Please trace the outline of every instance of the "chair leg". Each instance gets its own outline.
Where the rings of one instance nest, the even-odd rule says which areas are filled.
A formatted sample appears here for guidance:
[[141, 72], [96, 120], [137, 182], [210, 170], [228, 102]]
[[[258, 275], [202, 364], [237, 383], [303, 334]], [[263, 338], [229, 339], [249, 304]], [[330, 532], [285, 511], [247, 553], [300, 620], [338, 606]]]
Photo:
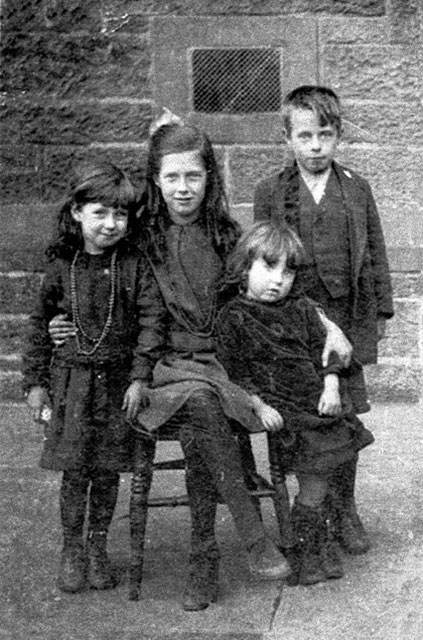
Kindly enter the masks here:
[[130, 540], [131, 558], [129, 582], [129, 600], [134, 601], [139, 601], [141, 588], [144, 552], [145, 534], [147, 521], [148, 509], [148, 498], [152, 480], [155, 449], [155, 441], [139, 437], [136, 442], [134, 460], [134, 470], [131, 485], [129, 514], [130, 524]]
[[280, 543], [283, 550], [288, 550], [294, 547], [295, 543], [295, 537], [291, 517], [290, 500], [285, 478], [285, 473], [282, 467], [278, 454], [278, 444], [274, 434], [268, 433], [268, 453], [271, 481], [275, 491], [273, 498], [275, 512], [278, 521], [280, 537]]

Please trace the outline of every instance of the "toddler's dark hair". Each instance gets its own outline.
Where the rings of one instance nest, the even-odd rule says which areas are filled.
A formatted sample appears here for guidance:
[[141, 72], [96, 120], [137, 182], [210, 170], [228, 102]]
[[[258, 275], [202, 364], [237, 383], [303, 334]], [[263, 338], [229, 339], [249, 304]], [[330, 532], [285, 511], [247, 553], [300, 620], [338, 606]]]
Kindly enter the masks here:
[[288, 269], [295, 270], [304, 263], [305, 255], [303, 245], [295, 232], [284, 223], [278, 224], [271, 222], [257, 222], [242, 234], [234, 250], [228, 259], [225, 279], [228, 286], [236, 284], [244, 289], [250, 269], [255, 259], [262, 258], [270, 265], [274, 264], [279, 261], [282, 255], [286, 255], [286, 265]]
[[66, 199], [58, 214], [52, 243], [47, 250], [47, 256], [70, 256], [78, 249], [82, 249], [84, 245], [80, 223], [74, 220], [71, 211], [79, 209], [88, 203], [100, 203], [105, 206], [126, 211], [128, 216], [128, 223], [126, 239], [132, 242], [138, 242], [139, 224], [137, 220], [137, 214], [139, 207], [139, 196], [125, 172], [111, 163], [105, 162], [88, 163], [84, 162], [74, 167]]
[[315, 85], [303, 85], [293, 90], [286, 95], [283, 101], [283, 122], [286, 133], [289, 137], [292, 131], [291, 118], [292, 109], [307, 109], [313, 111], [319, 120], [321, 126], [333, 125], [336, 129], [339, 136], [341, 132], [341, 110], [340, 101], [336, 93], [331, 89], [327, 87]]

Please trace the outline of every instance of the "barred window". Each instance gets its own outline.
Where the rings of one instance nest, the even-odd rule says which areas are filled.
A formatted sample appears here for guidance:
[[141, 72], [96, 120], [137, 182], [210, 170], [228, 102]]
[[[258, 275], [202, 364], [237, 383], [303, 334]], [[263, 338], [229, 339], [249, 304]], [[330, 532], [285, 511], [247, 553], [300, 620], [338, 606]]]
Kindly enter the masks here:
[[192, 60], [193, 105], [194, 111], [206, 113], [246, 114], [253, 113], [269, 113], [278, 112], [281, 107], [281, 53], [279, 49], [262, 48], [224, 49], [209, 48], [205, 49], [193, 49], [192, 54]]

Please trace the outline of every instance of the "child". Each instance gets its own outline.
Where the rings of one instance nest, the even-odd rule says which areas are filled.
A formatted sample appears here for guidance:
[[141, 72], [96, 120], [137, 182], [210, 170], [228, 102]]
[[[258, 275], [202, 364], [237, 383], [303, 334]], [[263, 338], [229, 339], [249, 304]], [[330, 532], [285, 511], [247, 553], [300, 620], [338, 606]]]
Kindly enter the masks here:
[[[314, 300], [351, 340], [356, 358], [363, 364], [376, 363], [378, 341], [384, 336], [386, 319], [393, 316], [391, 284], [382, 229], [370, 187], [364, 179], [333, 161], [341, 133], [340, 103], [336, 94], [329, 88], [317, 86], [301, 86], [288, 94], [284, 101], [284, 122], [286, 141], [296, 160], [293, 165], [264, 180], [257, 186], [254, 199], [254, 216], [257, 221], [270, 219], [279, 224], [287, 223], [299, 234], [306, 252], [306, 262], [297, 275], [304, 293]], [[356, 510], [354, 491], [357, 463], [357, 457], [340, 466], [331, 481], [331, 490], [327, 501], [331, 503], [331, 517], [341, 544], [349, 553], [365, 553], [369, 548], [369, 539]], [[360, 375], [350, 379], [350, 392], [353, 397], [356, 387], [365, 391], [364, 377]], [[368, 402], [362, 401], [355, 406], [358, 414], [369, 410]]]
[[[170, 118], [167, 125], [162, 117], [151, 138], [141, 218], [144, 234], [144, 247], [167, 305], [166, 328], [166, 355], [154, 370], [154, 388], [149, 394], [150, 405], [139, 414], [140, 428], [144, 431], [154, 431], [170, 423], [180, 429], [180, 439], [187, 460], [186, 479], [192, 519], [192, 538], [189, 575], [183, 598], [183, 609], [191, 611], [207, 608], [217, 595], [219, 554], [214, 531], [218, 490], [227, 503], [248, 553], [249, 566], [253, 574], [263, 578], [279, 578], [289, 575], [289, 565], [266, 535], [245, 486], [239, 451], [228, 421], [232, 419], [246, 427], [242, 433], [263, 428], [253, 414], [250, 398], [243, 391], [229, 382], [227, 375], [215, 357], [215, 320], [220, 302], [218, 294], [227, 257], [239, 234], [237, 226], [229, 216], [223, 187], [210, 141], [201, 131]], [[56, 344], [67, 337], [63, 321], [56, 320], [49, 324], [51, 335]], [[333, 327], [326, 345], [339, 344], [339, 335]], [[145, 444], [144, 456], [154, 456], [154, 447]]]
[[186, 481], [191, 510], [192, 534], [189, 577], [183, 598], [183, 609], [191, 611], [206, 608], [217, 596], [219, 554], [214, 531], [218, 491], [222, 495], [234, 519], [237, 530], [247, 552], [249, 568], [253, 575], [265, 579], [282, 579], [290, 573], [289, 565], [266, 534], [262, 523], [245, 486], [239, 451], [228, 420], [235, 420], [249, 430], [262, 429], [254, 415], [248, 395], [231, 383], [215, 356], [215, 324], [218, 306], [218, 294], [226, 258], [238, 236], [237, 226], [228, 214], [223, 188], [212, 147], [206, 135], [194, 127], [174, 122], [160, 127], [152, 134], [147, 162], [146, 185], [141, 215], [145, 241], [145, 249], [166, 304], [167, 352], [154, 368], [153, 387], [149, 393], [149, 406], [140, 412], [138, 419], [142, 430], [153, 431], [170, 423], [177, 426], [186, 461]]
[[342, 464], [352, 459], [365, 442], [363, 426], [352, 413], [351, 406], [342, 408], [339, 377], [342, 367], [336, 354], [332, 354], [328, 367], [322, 368], [321, 355], [324, 343], [324, 330], [315, 307], [308, 299], [296, 293], [293, 288], [297, 270], [303, 259], [303, 249], [297, 236], [285, 225], [270, 223], [256, 223], [240, 240], [227, 265], [228, 282], [239, 286], [240, 294], [226, 305], [219, 315], [218, 325], [219, 343], [218, 354], [231, 379], [252, 394], [254, 408], [263, 425], [270, 432], [269, 447], [277, 447], [283, 468], [294, 470], [299, 482], [299, 493], [292, 511], [292, 521], [298, 544], [298, 582], [304, 585], [343, 575], [341, 561], [328, 546], [323, 503], [331, 474]]
[[[63, 472], [60, 494], [60, 510], [64, 541], [58, 579], [58, 587], [65, 592], [79, 592], [87, 586], [96, 589], [114, 588], [118, 581], [106, 553], [107, 534], [116, 503], [120, 472], [132, 471], [132, 455], [135, 433], [130, 424], [142, 404], [144, 381], [148, 381], [162, 337], [160, 331], [160, 315], [163, 311], [162, 300], [147, 263], [133, 243], [138, 240], [136, 212], [139, 205], [133, 187], [124, 173], [111, 164], [96, 164], [78, 168], [65, 203], [57, 218], [57, 238], [46, 250], [48, 261], [37, 307], [31, 318], [29, 344], [24, 359], [23, 374], [28, 403], [35, 421], [41, 421], [45, 407], [52, 407], [51, 420], [47, 423], [41, 468]], [[53, 347], [48, 331], [49, 321], [55, 316], [66, 318], [70, 328], [59, 346]], [[83, 542], [83, 532], [88, 495], [88, 531], [86, 549]]]

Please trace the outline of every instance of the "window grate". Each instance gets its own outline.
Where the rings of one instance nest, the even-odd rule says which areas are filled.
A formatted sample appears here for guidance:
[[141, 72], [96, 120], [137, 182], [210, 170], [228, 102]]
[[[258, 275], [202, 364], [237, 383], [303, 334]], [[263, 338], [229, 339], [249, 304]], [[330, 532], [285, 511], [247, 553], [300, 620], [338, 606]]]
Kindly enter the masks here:
[[238, 114], [279, 112], [281, 107], [281, 54], [278, 49], [262, 48], [234, 49], [209, 49], [194, 49], [192, 53], [193, 107], [196, 112]]

